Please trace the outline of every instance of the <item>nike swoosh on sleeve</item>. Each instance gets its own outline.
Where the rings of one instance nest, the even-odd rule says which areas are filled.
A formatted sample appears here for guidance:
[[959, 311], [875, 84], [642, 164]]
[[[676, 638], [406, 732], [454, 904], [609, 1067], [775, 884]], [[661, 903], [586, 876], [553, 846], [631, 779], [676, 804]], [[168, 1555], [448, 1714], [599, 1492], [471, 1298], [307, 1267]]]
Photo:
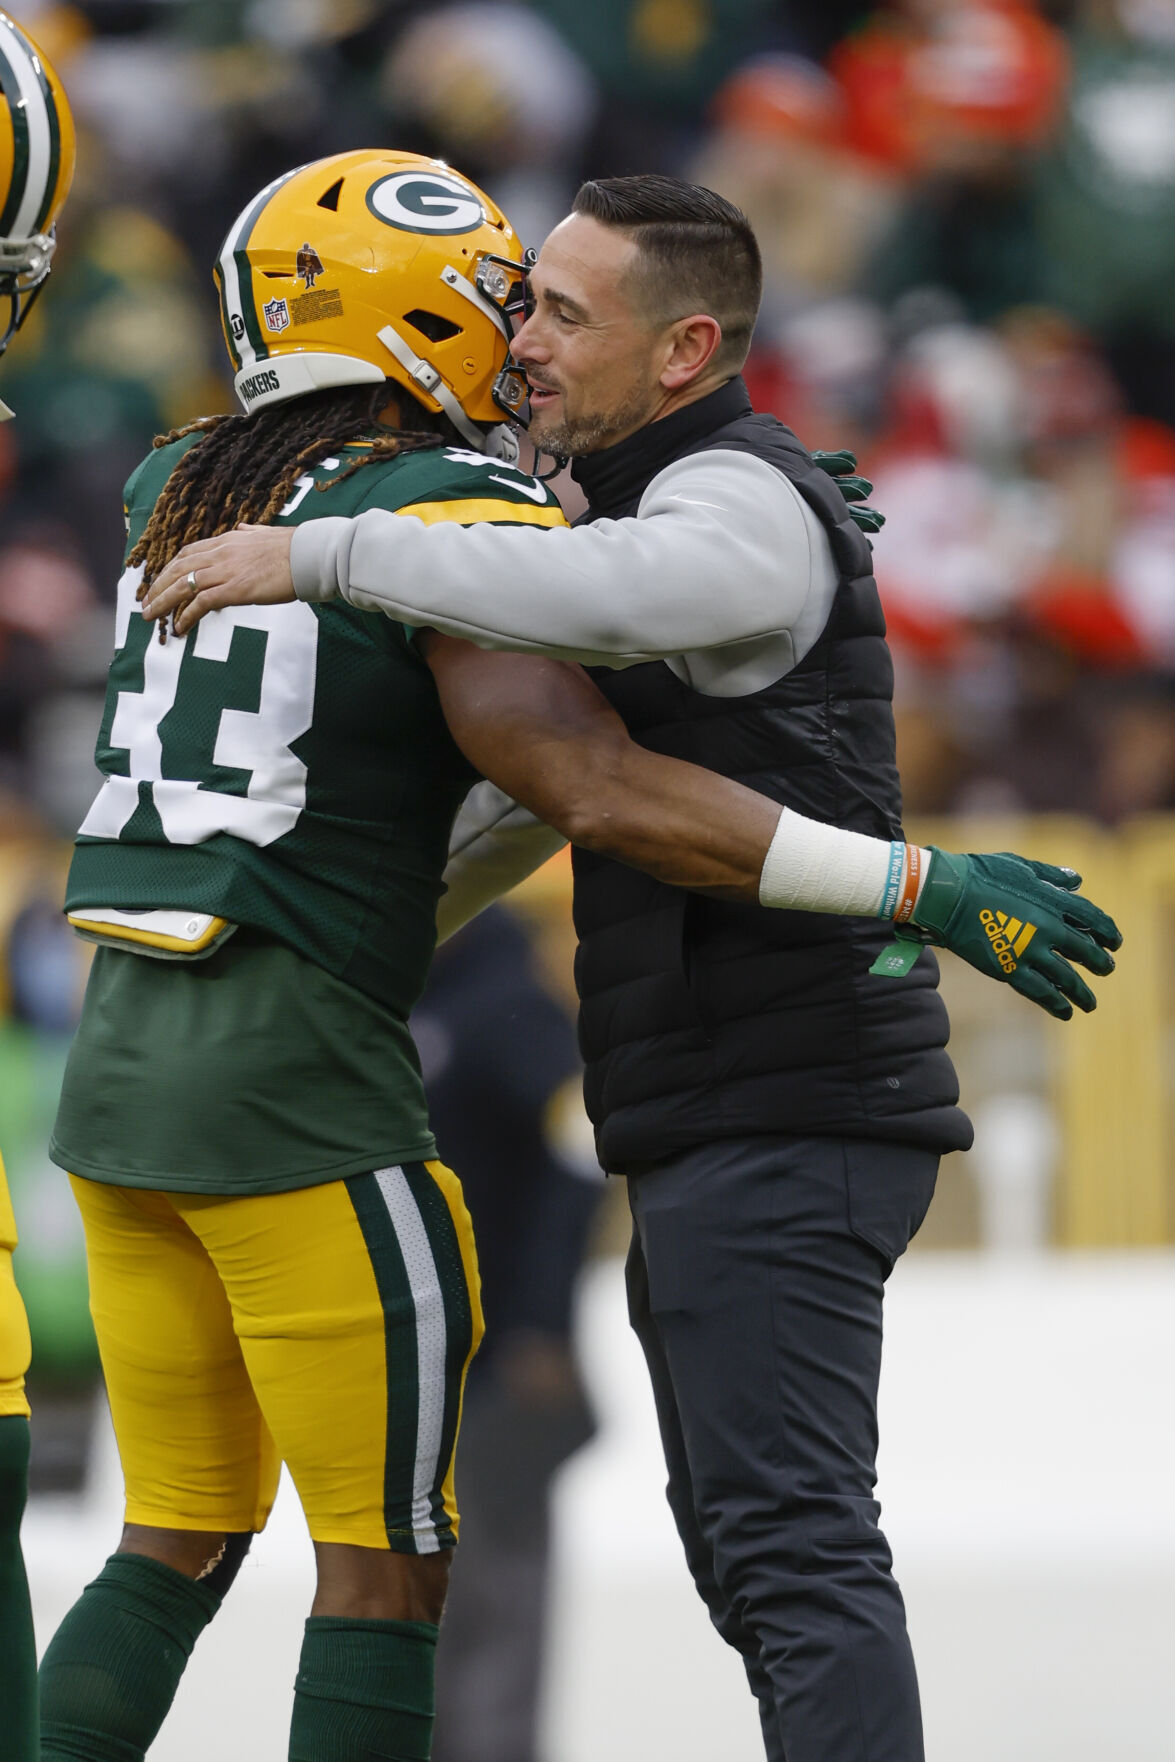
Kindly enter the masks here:
[[543, 505], [547, 503], [547, 492], [543, 486], [536, 484], [532, 485], [516, 479], [511, 479], [496, 473], [491, 473], [489, 479], [518, 492], [538, 504]]
[[705, 507], [721, 512], [725, 512], [721, 505], [711, 503], [694, 498], [688, 497], [676, 493], [670, 495], [667, 499], [675, 500], [690, 505]]

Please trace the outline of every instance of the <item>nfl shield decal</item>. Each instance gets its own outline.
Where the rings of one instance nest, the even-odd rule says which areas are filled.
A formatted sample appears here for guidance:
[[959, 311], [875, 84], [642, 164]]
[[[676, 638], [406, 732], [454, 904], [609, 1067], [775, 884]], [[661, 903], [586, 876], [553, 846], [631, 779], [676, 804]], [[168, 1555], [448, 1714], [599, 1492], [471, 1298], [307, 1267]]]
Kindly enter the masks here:
[[272, 332], [280, 332], [289, 326], [290, 318], [287, 301], [283, 298], [277, 298], [264, 304], [262, 309], [267, 328]]

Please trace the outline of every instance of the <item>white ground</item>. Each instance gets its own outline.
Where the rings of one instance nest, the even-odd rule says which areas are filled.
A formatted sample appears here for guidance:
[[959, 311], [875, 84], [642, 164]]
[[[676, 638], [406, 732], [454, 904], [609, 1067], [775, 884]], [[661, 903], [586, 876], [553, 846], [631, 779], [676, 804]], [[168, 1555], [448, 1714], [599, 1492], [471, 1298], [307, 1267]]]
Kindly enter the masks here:
[[[900, 1266], [890, 1286], [882, 1409], [881, 1495], [918, 1654], [932, 1762], [1170, 1762], [1175, 1749], [1175, 1253], [1113, 1257], [925, 1255]], [[736, 1661], [713, 1633], [684, 1573], [662, 1494], [663, 1475], [640, 1355], [625, 1326], [620, 1264], [603, 1262], [586, 1279], [581, 1314], [582, 1350], [603, 1421], [600, 1438], [565, 1471], [558, 1498], [558, 1576], [547, 1711], [548, 1762], [760, 1762], [757, 1725]], [[290, 1692], [310, 1584], [311, 1556], [288, 1486], [222, 1614], [201, 1642], [151, 1762], [283, 1762]], [[112, 1546], [119, 1520], [117, 1462], [107, 1437], [85, 1502], [37, 1501], [26, 1520], [25, 1539], [41, 1641]]]

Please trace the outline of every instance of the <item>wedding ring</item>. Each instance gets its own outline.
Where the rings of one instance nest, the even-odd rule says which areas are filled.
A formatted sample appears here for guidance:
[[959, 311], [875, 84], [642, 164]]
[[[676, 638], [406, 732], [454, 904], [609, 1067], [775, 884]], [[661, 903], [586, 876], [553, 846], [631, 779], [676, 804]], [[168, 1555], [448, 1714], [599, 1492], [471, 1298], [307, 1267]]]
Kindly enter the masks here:
[[194, 571], [189, 571], [186, 579], [186, 583], [189, 590], [194, 593], [198, 591], [197, 586], [196, 575]]

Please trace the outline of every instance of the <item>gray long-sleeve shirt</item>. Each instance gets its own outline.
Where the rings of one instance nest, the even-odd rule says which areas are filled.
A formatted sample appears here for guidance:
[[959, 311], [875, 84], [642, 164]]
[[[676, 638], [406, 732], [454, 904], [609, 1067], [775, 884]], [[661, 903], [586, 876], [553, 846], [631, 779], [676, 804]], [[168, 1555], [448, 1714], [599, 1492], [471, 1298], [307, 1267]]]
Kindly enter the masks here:
[[[345, 599], [357, 608], [380, 612], [414, 627], [431, 627], [486, 648], [536, 652], [580, 663], [616, 667], [663, 659], [683, 682], [706, 695], [740, 696], [761, 690], [792, 669], [813, 646], [827, 623], [838, 580], [826, 532], [789, 480], [767, 462], [744, 453], [714, 449], [673, 462], [652, 479], [633, 517], [542, 531], [487, 525], [426, 524], [410, 514], [372, 510], [352, 518], [305, 522], [294, 531], [291, 556], [295, 590], [302, 600]], [[439, 923], [445, 935], [544, 861], [562, 841], [489, 784], [474, 790], [455, 828]]]

